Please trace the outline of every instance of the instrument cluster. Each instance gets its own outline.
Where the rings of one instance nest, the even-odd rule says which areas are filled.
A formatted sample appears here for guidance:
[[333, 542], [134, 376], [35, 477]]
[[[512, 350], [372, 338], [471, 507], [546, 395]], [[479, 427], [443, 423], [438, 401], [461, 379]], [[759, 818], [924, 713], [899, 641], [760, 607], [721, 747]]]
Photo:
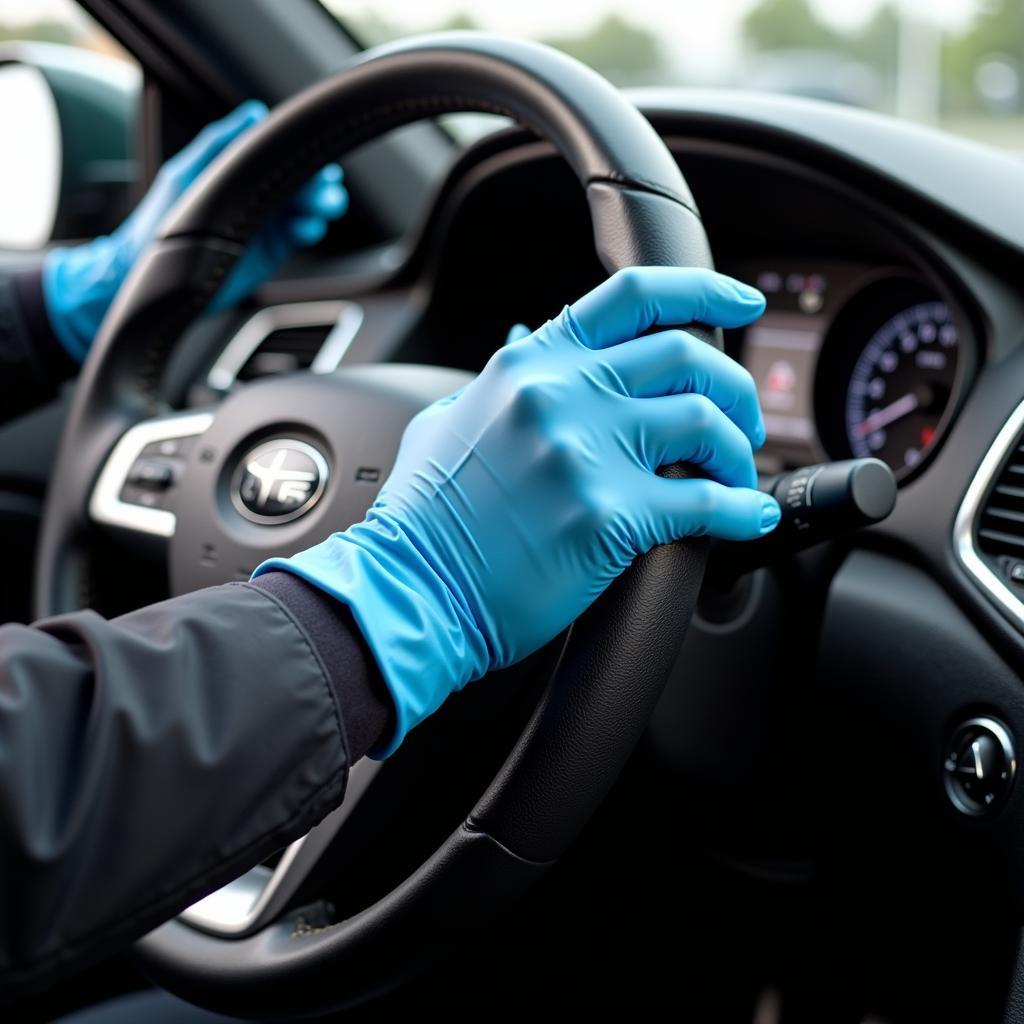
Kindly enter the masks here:
[[873, 456], [887, 462], [902, 483], [922, 469], [941, 442], [962, 396], [966, 371], [963, 317], [932, 284], [911, 270], [819, 262], [811, 266], [783, 263], [725, 267], [731, 275], [757, 285], [767, 297], [767, 310], [758, 322], [727, 337], [727, 350], [749, 370], [756, 381], [767, 427], [767, 441], [758, 459], [769, 473], [815, 461]]

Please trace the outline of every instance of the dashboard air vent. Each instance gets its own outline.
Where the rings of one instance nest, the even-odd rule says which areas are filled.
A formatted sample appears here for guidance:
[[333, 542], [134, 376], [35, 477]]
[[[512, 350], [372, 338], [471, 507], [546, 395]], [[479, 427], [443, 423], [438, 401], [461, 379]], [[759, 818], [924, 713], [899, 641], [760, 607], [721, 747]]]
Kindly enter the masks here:
[[238, 371], [236, 381], [247, 382], [263, 377], [310, 368], [332, 328], [331, 324], [279, 328], [271, 332], [259, 345]]
[[1024, 401], [1010, 415], [983, 457], [976, 473], [967, 490], [954, 523], [954, 547], [963, 567], [987, 595], [1018, 627], [1024, 630]]
[[977, 533], [979, 546], [982, 551], [993, 556], [1007, 556], [1024, 561], [1024, 439], [1017, 438], [979, 511], [977, 522]]
[[307, 370], [317, 373], [331, 373], [339, 366], [363, 321], [363, 310], [358, 304], [344, 299], [283, 304], [260, 309], [248, 319], [231, 339], [208, 372], [206, 387], [215, 394], [225, 394], [236, 385], [280, 373]]

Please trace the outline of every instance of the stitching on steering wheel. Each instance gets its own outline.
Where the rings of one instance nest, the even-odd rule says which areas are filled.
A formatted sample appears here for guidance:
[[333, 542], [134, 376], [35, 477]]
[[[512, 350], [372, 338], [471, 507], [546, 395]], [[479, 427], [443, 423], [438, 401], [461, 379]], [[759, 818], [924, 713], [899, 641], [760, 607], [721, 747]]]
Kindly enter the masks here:
[[161, 322], [159, 330], [144, 349], [136, 373], [136, 378], [139, 390], [147, 399], [151, 413], [156, 414], [159, 384], [166, 356], [186, 328], [202, 311], [211, 300], [223, 282], [236, 257], [226, 253], [219, 258], [203, 281], [177, 309], [173, 311]]

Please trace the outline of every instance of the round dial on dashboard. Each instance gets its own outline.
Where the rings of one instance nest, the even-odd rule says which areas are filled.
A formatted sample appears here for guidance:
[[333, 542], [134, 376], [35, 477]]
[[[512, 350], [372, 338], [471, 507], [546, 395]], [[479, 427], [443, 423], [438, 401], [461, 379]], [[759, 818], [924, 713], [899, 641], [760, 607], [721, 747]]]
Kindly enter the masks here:
[[933, 442], [953, 391], [956, 378], [959, 337], [945, 302], [921, 302], [892, 316], [871, 338], [854, 365], [846, 392], [845, 421], [847, 440], [855, 457], [878, 457], [895, 469], [914, 470]]
[[900, 479], [905, 479], [922, 465], [940, 441], [957, 399], [963, 367], [960, 331], [947, 303], [922, 281], [902, 279], [881, 279], [858, 293], [836, 317], [823, 346], [816, 381], [816, 404], [823, 442], [832, 457], [877, 457], [886, 462]]

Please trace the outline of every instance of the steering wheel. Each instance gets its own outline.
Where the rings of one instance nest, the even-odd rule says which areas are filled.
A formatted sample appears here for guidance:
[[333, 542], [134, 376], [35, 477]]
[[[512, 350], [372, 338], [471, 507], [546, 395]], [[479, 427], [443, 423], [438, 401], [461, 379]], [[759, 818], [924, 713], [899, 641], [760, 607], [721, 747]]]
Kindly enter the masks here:
[[[158, 387], [163, 366], [176, 341], [204, 309], [245, 246], [271, 214], [324, 164], [398, 125], [446, 113], [476, 111], [509, 116], [551, 142], [572, 168], [588, 199], [597, 253], [608, 272], [630, 265], [712, 265], [708, 242], [689, 190], [671, 155], [647, 120], [605, 80], [575, 60], [540, 45], [478, 34], [449, 33], [370, 51], [337, 75], [295, 96], [211, 166], [132, 272], [109, 315], [78, 382], [47, 499], [37, 567], [37, 614], [52, 615], [88, 604], [95, 573], [88, 557], [98, 524], [126, 545], [141, 534], [165, 544], [173, 594], [232, 580], [268, 556], [302, 549], [363, 516], [377, 490], [356, 469], [375, 466], [382, 481], [393, 463], [403, 428], [418, 410], [464, 383], [467, 374], [400, 364], [342, 368], [330, 375], [296, 374], [250, 384], [213, 408], [176, 413], [161, 405]], [[387, 896], [346, 921], [300, 932], [286, 914], [243, 939], [212, 935], [177, 919], [152, 932], [136, 946], [144, 970], [158, 983], [204, 1006], [252, 1016], [315, 1014], [355, 1003], [393, 986], [429, 948], [521, 894], [564, 852], [610, 789], [642, 733], [680, 648], [703, 575], [707, 547], [689, 539], [642, 556], [573, 627], [534, 714], [502, 768], [466, 819], [428, 860]], [[323, 460], [317, 506], [299, 518], [246, 517], [237, 497], [239, 466], [260, 444], [281, 437], [299, 441]], [[182, 457], [174, 510], [132, 504], [124, 489], [130, 465], [153, 445]], [[693, 331], [715, 344], [714, 333], [694, 324]]]

